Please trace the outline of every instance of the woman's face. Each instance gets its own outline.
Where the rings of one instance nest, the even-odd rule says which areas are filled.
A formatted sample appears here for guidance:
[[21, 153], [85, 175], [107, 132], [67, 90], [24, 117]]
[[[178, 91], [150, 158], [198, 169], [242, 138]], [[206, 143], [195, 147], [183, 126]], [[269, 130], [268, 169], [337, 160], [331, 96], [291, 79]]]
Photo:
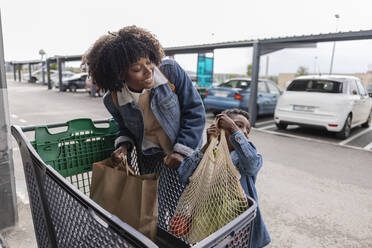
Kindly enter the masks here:
[[136, 91], [141, 91], [144, 89], [149, 89], [153, 87], [154, 85], [154, 80], [153, 76], [154, 70], [155, 65], [148, 59], [150, 58], [141, 58], [140, 60], [135, 63], [132, 64], [128, 69], [125, 75], [125, 82], [129, 88], [130, 89]]

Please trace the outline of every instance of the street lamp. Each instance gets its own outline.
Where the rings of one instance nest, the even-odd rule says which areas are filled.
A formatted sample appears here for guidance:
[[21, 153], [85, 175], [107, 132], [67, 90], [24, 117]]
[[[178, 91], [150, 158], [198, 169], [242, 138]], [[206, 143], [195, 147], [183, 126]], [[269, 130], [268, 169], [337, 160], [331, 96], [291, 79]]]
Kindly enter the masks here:
[[[333, 64], [334, 59], [334, 55], [335, 49], [336, 41], [334, 41], [333, 46], [331, 59], [330, 70], [329, 74], [332, 74]], [[335, 16], [337, 22], [336, 25], [336, 32], [338, 31], [338, 27], [340, 15], [338, 14], [333, 15]]]
[[318, 73], [317, 72], [317, 58], [319, 57], [315, 56], [314, 59], [314, 74]]
[[42, 82], [45, 83], [45, 64], [43, 60], [44, 55], [46, 55], [46, 52], [42, 49], [39, 50], [39, 54], [41, 57], [41, 62], [42, 78]]

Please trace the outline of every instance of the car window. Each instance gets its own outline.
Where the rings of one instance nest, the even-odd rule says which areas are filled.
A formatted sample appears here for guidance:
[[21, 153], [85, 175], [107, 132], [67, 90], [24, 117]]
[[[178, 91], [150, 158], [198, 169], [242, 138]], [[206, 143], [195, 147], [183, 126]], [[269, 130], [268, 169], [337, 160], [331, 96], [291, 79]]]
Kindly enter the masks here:
[[360, 80], [356, 80], [358, 89], [360, 93], [360, 95], [364, 96], [368, 94], [367, 93], [364, 86]]
[[287, 91], [300, 91], [313, 92], [334, 93], [342, 93], [343, 84], [340, 82], [333, 81], [329, 80], [313, 79], [302, 79], [300, 80], [295, 80], [288, 86]]
[[264, 82], [259, 82], [258, 85], [258, 92], [261, 93], [268, 93], [267, 87], [266, 86]]
[[69, 78], [70, 77], [74, 76], [74, 74], [72, 73], [67, 72], [69, 73], [63, 73], [63, 77]]
[[233, 80], [229, 81], [220, 85], [219, 87], [234, 88], [238, 88], [239, 81], [237, 80]]
[[37, 72], [36, 73], [35, 71], [34, 76], [39, 77], [42, 75], [42, 72], [40, 71]]
[[277, 87], [276, 87], [271, 83], [267, 83], [268, 89], [269, 87], [269, 92], [272, 94], [280, 95], [280, 92]]
[[370, 84], [367, 89], [369, 90], [367, 91], [372, 91], [372, 84]]
[[250, 83], [252, 82], [249, 81], [241, 80], [241, 82], [240, 80], [237, 88], [246, 89], [244, 88], [249, 88], [250, 87]]
[[350, 80], [349, 83], [349, 93], [352, 95], [358, 95], [359, 93], [356, 83], [356, 81], [354, 80]]

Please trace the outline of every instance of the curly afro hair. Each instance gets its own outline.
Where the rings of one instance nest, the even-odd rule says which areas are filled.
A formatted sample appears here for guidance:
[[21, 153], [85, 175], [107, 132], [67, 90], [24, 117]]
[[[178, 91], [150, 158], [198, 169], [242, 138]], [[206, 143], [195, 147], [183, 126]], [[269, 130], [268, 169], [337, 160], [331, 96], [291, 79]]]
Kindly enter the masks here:
[[227, 109], [222, 112], [222, 114], [225, 114], [231, 118], [232, 116], [237, 115], [241, 115], [247, 119], [248, 121], [247, 133], [249, 133], [251, 128], [250, 121], [250, 117], [249, 113], [241, 109], [233, 108], [235, 109]]
[[165, 55], [162, 47], [157, 39], [149, 32], [144, 29], [134, 26], [127, 26], [114, 33], [110, 33], [99, 38], [89, 50], [86, 56], [86, 60], [88, 61], [89, 73], [94, 83], [104, 90], [117, 91], [121, 91], [124, 81], [124, 76], [129, 66], [142, 58], [149, 58], [151, 62], [158, 66]]

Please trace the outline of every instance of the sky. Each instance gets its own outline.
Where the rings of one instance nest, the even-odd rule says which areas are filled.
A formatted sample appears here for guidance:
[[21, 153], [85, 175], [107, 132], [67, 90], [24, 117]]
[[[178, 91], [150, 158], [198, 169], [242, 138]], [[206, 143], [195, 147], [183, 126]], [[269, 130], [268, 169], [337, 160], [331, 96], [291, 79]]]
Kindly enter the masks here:
[[[156, 35], [163, 47], [167, 47], [264, 38], [326, 33], [338, 31], [355, 31], [372, 29], [372, 1], [366, 0], [320, 0], [305, 1], [299, 0], [236, 0], [224, 1], [202, 0], [173, 1], [169, 0], [148, 1], [80, 0], [0, 0], [5, 59], [6, 61], [19, 60], [40, 59], [38, 52], [42, 48], [48, 56], [83, 54], [100, 36], [110, 31], [115, 31], [127, 25], [136, 25], [144, 28]], [[329, 72], [333, 43], [317, 43], [317, 48], [293, 49], [286, 49], [269, 54], [268, 74], [293, 73], [301, 66], [306, 67], [310, 73]], [[372, 40], [336, 42], [333, 73], [362, 73], [372, 68]], [[238, 49], [219, 49], [214, 51], [214, 71], [220, 73], [229, 73], [244, 74], [252, 60], [252, 48], [240, 48]], [[196, 71], [197, 54], [187, 55], [176, 55], [175, 58], [185, 70]], [[262, 56], [260, 75], [266, 74], [267, 56]], [[334, 14], [340, 14], [338, 22]]]

